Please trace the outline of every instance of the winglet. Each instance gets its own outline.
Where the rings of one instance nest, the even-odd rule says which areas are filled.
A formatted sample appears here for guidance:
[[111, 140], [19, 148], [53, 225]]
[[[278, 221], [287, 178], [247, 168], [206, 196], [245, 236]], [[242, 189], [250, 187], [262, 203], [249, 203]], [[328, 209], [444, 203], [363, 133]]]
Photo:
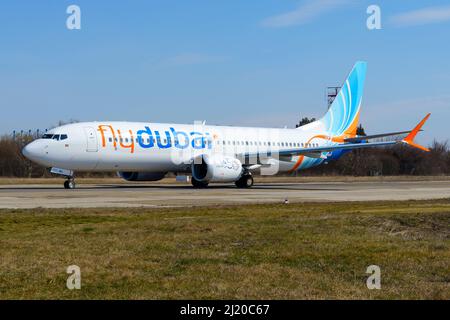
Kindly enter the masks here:
[[429, 149], [420, 145], [415, 143], [414, 140], [418, 132], [421, 131], [421, 128], [428, 119], [430, 117], [431, 113], [428, 113], [416, 127], [401, 141], [407, 144], [425, 151], [430, 151]]

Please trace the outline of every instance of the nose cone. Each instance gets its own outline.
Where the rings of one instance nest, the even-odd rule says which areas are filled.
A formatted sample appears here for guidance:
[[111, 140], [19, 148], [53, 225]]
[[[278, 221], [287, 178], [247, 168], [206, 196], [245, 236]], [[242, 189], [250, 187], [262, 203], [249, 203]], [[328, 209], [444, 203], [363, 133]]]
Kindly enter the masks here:
[[30, 160], [35, 161], [39, 160], [42, 151], [40, 147], [36, 141], [35, 141], [26, 145], [22, 150], [22, 154], [27, 158]]

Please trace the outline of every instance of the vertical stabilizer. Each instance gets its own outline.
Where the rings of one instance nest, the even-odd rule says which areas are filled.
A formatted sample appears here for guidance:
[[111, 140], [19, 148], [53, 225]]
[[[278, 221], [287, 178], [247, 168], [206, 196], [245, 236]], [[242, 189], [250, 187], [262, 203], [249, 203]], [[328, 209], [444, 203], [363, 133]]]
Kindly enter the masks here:
[[328, 111], [323, 118], [319, 120], [322, 124], [329, 136], [346, 138], [356, 136], [356, 132], [359, 121], [360, 108], [362, 98], [367, 66], [367, 62], [360, 61], [355, 64], [330, 107]]

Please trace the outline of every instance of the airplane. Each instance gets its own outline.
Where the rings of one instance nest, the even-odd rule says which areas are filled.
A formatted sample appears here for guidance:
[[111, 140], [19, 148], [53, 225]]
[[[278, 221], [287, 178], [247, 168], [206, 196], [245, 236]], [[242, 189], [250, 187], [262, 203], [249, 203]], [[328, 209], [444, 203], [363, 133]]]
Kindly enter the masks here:
[[[321, 119], [294, 129], [242, 127], [207, 125], [203, 123], [186, 124], [102, 121], [67, 124], [50, 130], [40, 138], [26, 145], [22, 152], [25, 157], [43, 166], [51, 168], [51, 172], [64, 176], [66, 180], [63, 186], [67, 189], [74, 189], [76, 185], [74, 175], [75, 171], [94, 172], [117, 172], [119, 176], [128, 181], [154, 181], [161, 180], [170, 172], [180, 175], [190, 175], [192, 185], [197, 188], [204, 188], [213, 182], [234, 182], [238, 188], [248, 188], [253, 186], [253, 173], [269, 175], [280, 173], [291, 173], [337, 160], [344, 154], [355, 149], [378, 147], [400, 144], [406, 144], [425, 151], [429, 150], [413, 141], [430, 115], [429, 113], [413, 130], [378, 134], [367, 136], [357, 136], [357, 131], [367, 66], [365, 61], [357, 61], [328, 110]], [[388, 141], [373, 140], [383, 138]]]

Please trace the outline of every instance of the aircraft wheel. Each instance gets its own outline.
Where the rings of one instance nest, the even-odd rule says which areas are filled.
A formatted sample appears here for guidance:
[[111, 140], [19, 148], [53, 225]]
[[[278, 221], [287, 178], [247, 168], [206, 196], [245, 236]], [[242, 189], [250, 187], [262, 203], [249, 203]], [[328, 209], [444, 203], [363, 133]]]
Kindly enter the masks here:
[[252, 175], [248, 174], [244, 174], [239, 180], [238, 179], [235, 183], [238, 188], [249, 188], [253, 186], [254, 181]]
[[196, 180], [194, 177], [192, 177], [191, 182], [194, 188], [206, 188], [208, 186], [208, 182], [204, 182]]
[[64, 188], [67, 189], [75, 189], [76, 185], [74, 181], [72, 180], [68, 180], [64, 182]]

